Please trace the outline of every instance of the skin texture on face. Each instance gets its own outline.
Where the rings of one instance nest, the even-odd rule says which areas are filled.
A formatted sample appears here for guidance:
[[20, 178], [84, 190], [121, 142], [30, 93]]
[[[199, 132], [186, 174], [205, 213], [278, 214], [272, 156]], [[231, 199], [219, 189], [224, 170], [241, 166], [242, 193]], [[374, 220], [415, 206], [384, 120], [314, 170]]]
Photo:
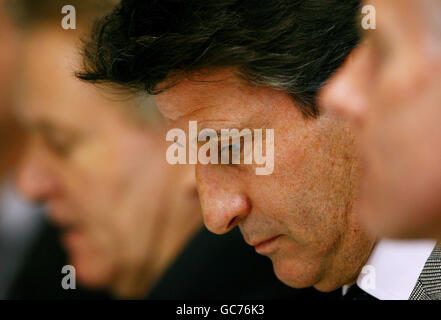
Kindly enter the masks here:
[[441, 5], [439, 1], [427, 0], [404, 0], [402, 1], [369, 1], [365, 3], [375, 5], [377, 16], [377, 29], [366, 31], [364, 43], [353, 52], [344, 66], [330, 81], [321, 94], [320, 101], [324, 109], [345, 117], [351, 121], [358, 135], [359, 148], [366, 167], [365, 174], [362, 180], [361, 209], [360, 215], [375, 235], [393, 237], [441, 237], [441, 128], [439, 124], [441, 117], [441, 40]]
[[294, 288], [313, 286], [322, 291], [334, 290], [344, 284], [354, 281], [370, 252], [373, 242], [360, 230], [354, 208], [355, 192], [359, 171], [358, 164], [354, 155], [352, 134], [349, 129], [340, 122], [323, 117], [316, 120], [304, 118], [289, 95], [283, 92], [267, 88], [257, 87], [238, 79], [231, 70], [226, 69], [193, 75], [155, 97], [158, 107], [170, 122], [171, 127], [188, 131], [188, 121], [193, 120], [198, 121], [198, 129], [274, 129], [274, 170], [271, 175], [259, 176], [255, 174], [255, 165], [200, 165], [196, 166], [197, 179], [205, 223], [210, 231], [220, 234], [226, 233], [236, 226], [240, 228], [246, 242], [257, 247], [256, 251], [271, 258], [277, 277]]
[[63, 243], [66, 247], [71, 264], [75, 266], [77, 279], [84, 286], [110, 289], [117, 297], [135, 298], [144, 296], [149, 288], [178, 253], [189, 238], [201, 225], [200, 209], [195, 187], [194, 174], [192, 167], [171, 167], [165, 161], [164, 129], [160, 126], [143, 125], [133, 120], [130, 108], [152, 107], [134, 104], [120, 98], [109, 99], [97, 88], [81, 82], [75, 78], [74, 72], [77, 60], [75, 39], [61, 31], [43, 28], [28, 34], [25, 45], [20, 76], [21, 90], [21, 113], [24, 121], [31, 132], [31, 139], [18, 176], [18, 182], [21, 189], [32, 200], [45, 202], [51, 220], [63, 230]]

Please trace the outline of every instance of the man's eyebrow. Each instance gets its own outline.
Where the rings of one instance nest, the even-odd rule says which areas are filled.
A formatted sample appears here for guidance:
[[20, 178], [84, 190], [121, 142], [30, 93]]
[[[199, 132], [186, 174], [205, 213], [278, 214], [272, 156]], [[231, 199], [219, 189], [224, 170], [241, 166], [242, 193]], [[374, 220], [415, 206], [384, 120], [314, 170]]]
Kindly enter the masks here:
[[45, 135], [51, 136], [57, 134], [61, 134], [73, 137], [77, 137], [78, 135], [75, 131], [68, 128], [61, 128], [59, 127], [47, 120], [37, 120], [36, 122], [30, 125], [31, 130], [39, 132]]

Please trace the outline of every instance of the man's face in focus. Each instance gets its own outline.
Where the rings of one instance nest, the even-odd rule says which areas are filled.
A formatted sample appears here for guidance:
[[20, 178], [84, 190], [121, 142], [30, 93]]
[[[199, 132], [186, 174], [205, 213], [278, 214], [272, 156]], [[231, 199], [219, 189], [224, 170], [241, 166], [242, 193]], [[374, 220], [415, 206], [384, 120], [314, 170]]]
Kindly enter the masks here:
[[[86, 286], [103, 287], [114, 286], [116, 292], [122, 282], [142, 287], [146, 277], [150, 279], [157, 272], [155, 263], [162, 260], [164, 230], [177, 233], [172, 228], [190, 224], [187, 218], [198, 213], [197, 207], [187, 208], [185, 203], [179, 201], [179, 195], [184, 193], [177, 181], [170, 187], [171, 180], [183, 181], [184, 177], [177, 177], [165, 160], [165, 143], [162, 131], [153, 125], [140, 124], [131, 116], [129, 108], [141, 108], [141, 105], [130, 105], [119, 96], [113, 100], [100, 93], [99, 89], [81, 82], [75, 78], [74, 71], [78, 66], [74, 39], [60, 31], [52, 31], [43, 29], [28, 36], [23, 58], [21, 78], [23, 98], [21, 102], [23, 118], [33, 135], [19, 175], [19, 185], [26, 195], [45, 204], [52, 221], [62, 229], [62, 240], [68, 252], [71, 264], [75, 266], [78, 280]], [[180, 206], [181, 217], [167, 222], [167, 229], [161, 219], [163, 213], [175, 210], [174, 205]], [[169, 195], [177, 192], [176, 202], [170, 200]]]
[[171, 127], [184, 129], [188, 133], [189, 120], [197, 121], [199, 130], [210, 128], [215, 130], [226, 129], [274, 129], [274, 172], [269, 175], [255, 175], [256, 166], [243, 164], [233, 165], [197, 164], [196, 171], [199, 192], [206, 226], [214, 233], [223, 234], [238, 225], [247, 244], [255, 246], [256, 251], [271, 258], [277, 276], [288, 285], [295, 287], [316, 286], [319, 290], [328, 291], [354, 280], [370, 252], [372, 240], [365, 237], [358, 226], [357, 217], [353, 213], [354, 190], [357, 183], [358, 165], [354, 155], [352, 133], [341, 123], [327, 118], [309, 119], [304, 118], [289, 95], [283, 92], [267, 88], [259, 88], [238, 79], [231, 70], [222, 70], [203, 75], [193, 74], [190, 78], [197, 81], [186, 80], [156, 96], [156, 102], [160, 110], [170, 121]]
[[441, 2], [433, 0], [375, 1], [365, 2], [375, 6], [377, 15], [377, 29], [366, 31], [364, 43], [354, 51], [344, 66], [324, 89], [320, 99], [323, 107], [350, 119], [358, 133], [361, 153], [366, 163], [366, 173], [363, 179], [362, 194], [361, 215], [373, 231], [381, 236], [400, 237], [424, 237], [441, 236], [441, 110], [440, 106], [441, 102]]

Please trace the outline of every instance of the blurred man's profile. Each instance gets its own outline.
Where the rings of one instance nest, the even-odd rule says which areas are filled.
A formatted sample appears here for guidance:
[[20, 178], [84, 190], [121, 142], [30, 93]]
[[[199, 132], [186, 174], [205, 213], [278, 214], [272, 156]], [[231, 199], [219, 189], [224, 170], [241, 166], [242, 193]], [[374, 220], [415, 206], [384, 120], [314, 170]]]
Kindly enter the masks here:
[[5, 1], [1, 0], [0, 5], [0, 299], [5, 298], [23, 262], [23, 258], [39, 230], [42, 222], [42, 215], [38, 214], [38, 209], [26, 203], [18, 194], [12, 180], [12, 176], [21, 153], [25, 138], [24, 131], [17, 118], [14, 100], [14, 85], [17, 73], [18, 62], [17, 55], [19, 50], [18, 45], [20, 40], [19, 35], [12, 22], [9, 7]]
[[[88, 1], [92, 4], [82, 3], [84, 9], [77, 19], [77, 31], [63, 29], [59, 23], [62, 17], [55, 1], [38, 8], [37, 3], [23, 5], [25, 30], [19, 76], [20, 110], [23, 121], [30, 132], [30, 140], [18, 174], [18, 185], [25, 195], [32, 200], [43, 202], [53, 223], [62, 230], [62, 242], [68, 253], [69, 263], [75, 267], [77, 281], [87, 287], [107, 289], [117, 297], [126, 298], [138, 298], [144, 296], [193, 234], [200, 228], [201, 218], [191, 168], [169, 167], [163, 158], [164, 144], [160, 138], [164, 130], [161, 121], [145, 98], [126, 100], [119, 97], [106, 97], [98, 93], [96, 89], [82, 83], [74, 77], [72, 71], [78, 58], [76, 47], [79, 43], [79, 34], [82, 28], [86, 29], [88, 20], [112, 5], [112, 1]], [[46, 23], [38, 23], [39, 10], [50, 10], [40, 14], [40, 19]], [[52, 12], [54, 17], [43, 20], [48, 15]]]
[[364, 31], [364, 41], [352, 54], [344, 66], [330, 81], [324, 89], [320, 100], [324, 108], [343, 115], [351, 121], [357, 131], [359, 139], [359, 147], [366, 169], [363, 179], [361, 215], [370, 227], [372, 232], [381, 236], [402, 237], [441, 238], [441, 82], [441, 2], [437, 0], [400, 0], [390, 1], [370, 0], [363, 5], [373, 5], [376, 10], [377, 29]]

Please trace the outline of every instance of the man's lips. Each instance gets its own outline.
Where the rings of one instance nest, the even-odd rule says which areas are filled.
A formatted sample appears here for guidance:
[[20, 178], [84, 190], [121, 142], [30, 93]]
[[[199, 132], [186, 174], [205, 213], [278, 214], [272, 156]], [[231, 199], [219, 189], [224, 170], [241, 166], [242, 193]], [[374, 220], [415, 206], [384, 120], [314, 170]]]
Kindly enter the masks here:
[[278, 235], [276, 236], [259, 241], [253, 241], [249, 242], [247, 241], [248, 244], [255, 247], [256, 252], [260, 253], [261, 254], [268, 254], [275, 250], [275, 244], [276, 240], [282, 235]]

